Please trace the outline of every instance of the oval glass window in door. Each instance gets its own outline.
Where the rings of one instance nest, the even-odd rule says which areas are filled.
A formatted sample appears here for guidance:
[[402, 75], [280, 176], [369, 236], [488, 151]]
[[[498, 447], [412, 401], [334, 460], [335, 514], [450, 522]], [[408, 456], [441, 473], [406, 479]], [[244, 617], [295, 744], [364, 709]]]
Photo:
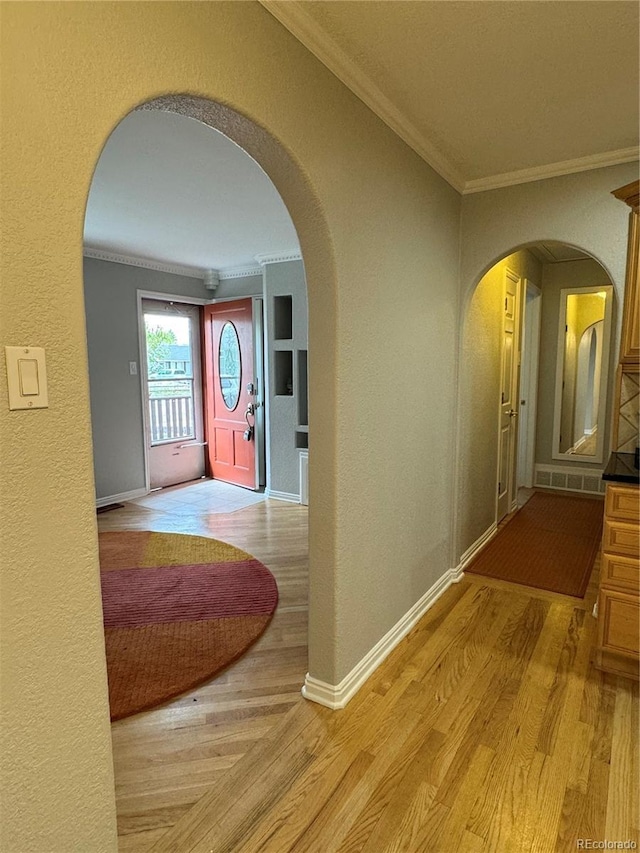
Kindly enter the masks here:
[[231, 322], [226, 322], [223, 327], [221, 332], [219, 350], [219, 378], [221, 392], [225, 406], [230, 410], [236, 409], [240, 395], [241, 369], [241, 357], [239, 340], [236, 329]]

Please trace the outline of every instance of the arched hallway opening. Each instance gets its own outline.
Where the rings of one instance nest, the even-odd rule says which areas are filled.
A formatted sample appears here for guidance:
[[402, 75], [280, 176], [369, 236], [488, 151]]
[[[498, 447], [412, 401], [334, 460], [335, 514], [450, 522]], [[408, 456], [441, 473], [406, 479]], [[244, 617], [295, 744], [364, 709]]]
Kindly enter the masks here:
[[[268, 565], [279, 587], [278, 608], [264, 635], [242, 657], [208, 682], [158, 707], [112, 724], [118, 832], [125, 849], [145, 849], [162, 835], [298, 702], [309, 665], [309, 615], [308, 480], [302, 478], [302, 459], [309, 461], [309, 411], [314, 405], [313, 383], [309, 381], [307, 287], [295, 230], [280, 199], [269, 196], [268, 178], [242, 150], [243, 141], [284, 178], [289, 193], [304, 198], [305, 216], [314, 215], [308, 191], [296, 185], [296, 174], [286, 154], [249, 120], [212, 101], [174, 96], [143, 105], [123, 119], [104, 147], [89, 198], [85, 231], [85, 279], [96, 480], [100, 531], [149, 530], [206, 535], [238, 546]], [[263, 473], [259, 475], [256, 445], [255, 494], [222, 482], [212, 493], [192, 463], [194, 448], [215, 476], [215, 465], [208, 451], [219, 432], [219, 421], [208, 422], [203, 400], [212, 399], [218, 359], [216, 354], [197, 371], [198, 327], [204, 336], [203, 352], [212, 330], [200, 315], [209, 303], [226, 314], [252, 299], [255, 326], [262, 334], [254, 342], [255, 375], [244, 372], [245, 354], [240, 354], [239, 398], [249, 378], [257, 391], [248, 445], [257, 443], [262, 422]], [[187, 355], [180, 324], [192, 316], [193, 343]], [[118, 380], [122, 360], [138, 357], [140, 369]], [[192, 408], [177, 414], [158, 406], [175, 400]], [[191, 160], [207, 171], [199, 187]], [[215, 212], [205, 207], [212, 193], [221, 198]], [[123, 386], [142, 389], [126, 403]], [[180, 471], [170, 456], [188, 456]], [[235, 144], [221, 136], [222, 130], [232, 132]], [[197, 419], [204, 418], [204, 432], [197, 433]], [[167, 461], [154, 462], [154, 455], [161, 451]], [[324, 265], [318, 278], [325, 278], [331, 267]], [[148, 774], [151, 754], [155, 772]], [[197, 261], [189, 268], [190, 253]]]
[[[518, 486], [559, 489], [601, 496], [605, 449], [609, 446], [610, 413], [614, 387], [615, 355], [611, 341], [617, 313], [611, 277], [602, 264], [584, 249], [547, 239], [516, 247], [488, 265], [468, 294], [463, 311], [460, 354], [459, 418], [460, 446], [457, 475], [458, 511], [458, 550], [469, 558], [494, 534], [501, 519], [518, 507]], [[561, 431], [568, 435], [575, 419], [575, 363], [569, 374], [570, 351], [565, 343], [565, 324], [568, 342], [577, 332], [566, 320], [568, 293], [606, 305], [592, 290], [607, 295], [607, 347], [601, 354], [601, 368], [596, 396], [600, 402], [598, 445], [593, 453], [570, 452], [560, 441]], [[532, 315], [537, 322], [529, 326]]]

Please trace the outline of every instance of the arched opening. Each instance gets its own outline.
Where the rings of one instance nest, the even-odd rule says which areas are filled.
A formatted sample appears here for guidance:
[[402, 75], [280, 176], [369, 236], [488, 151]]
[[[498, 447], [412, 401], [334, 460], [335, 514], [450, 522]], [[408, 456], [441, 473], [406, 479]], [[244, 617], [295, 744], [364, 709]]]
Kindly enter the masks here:
[[[485, 266], [466, 297], [461, 335], [459, 405], [458, 511], [457, 548], [462, 557], [473, 555], [494, 532], [501, 519], [521, 506], [532, 488], [600, 494], [604, 452], [609, 442], [608, 432], [613, 370], [610, 328], [614, 312], [612, 278], [601, 262], [582, 247], [549, 240], [526, 243], [509, 251]], [[563, 377], [565, 339], [566, 294], [591, 291], [606, 293], [608, 332], [603, 328], [600, 350], [594, 350], [590, 376], [598, 387], [589, 403], [587, 396], [590, 358], [585, 361], [584, 382], [576, 388], [576, 369]], [[577, 417], [585, 425], [588, 410], [592, 419], [598, 411], [598, 443], [596, 452], [595, 425], [589, 421], [594, 440], [587, 443], [585, 435], [577, 453], [562, 449], [568, 436], [570, 446]], [[571, 407], [561, 405], [571, 397]], [[601, 368], [594, 358], [599, 351]]]
[[[187, 156], [175, 124], [191, 122], [226, 144], [230, 158], [239, 156], [271, 187], [281, 206], [262, 196], [267, 214], [289, 218], [290, 228], [272, 231], [296, 236], [296, 244], [266, 243], [249, 247], [253, 269], [242, 268], [247, 263], [218, 263], [205, 253], [191, 271], [187, 256], [170, 253], [180, 247], [180, 234], [190, 228], [179, 216], [169, 217], [174, 233], [163, 236], [167, 254], [157, 255], [126, 241], [131, 225], [114, 229], [113, 242], [93, 234], [85, 272], [95, 462], [99, 504], [124, 503], [123, 507], [100, 516], [103, 529], [118, 529], [128, 525], [213, 536], [238, 546], [281, 569], [281, 620], [277, 615], [252, 656], [224, 675], [221, 688], [204, 687], [153, 712], [155, 730], [183, 737], [190, 719], [201, 734], [202, 712], [206, 707], [211, 726], [235, 728], [249, 692], [253, 698], [249, 723], [237, 739], [238, 755], [297, 699], [313, 654], [326, 658], [326, 636], [315, 646], [308, 628], [306, 605], [312, 572], [308, 572], [306, 503], [313, 514], [313, 476], [307, 481], [305, 472], [317, 464], [308, 451], [310, 427], [327, 385], [313, 367], [313, 342], [319, 327], [331, 321], [332, 307], [325, 305], [332, 286], [333, 264], [321, 213], [299, 167], [269, 134], [235, 111], [204, 99], [172, 96], [141, 105], [117, 126], [121, 130], [130, 118], [153, 118], [153, 132], [162, 133], [163, 118], [170, 120], [177, 157]], [[157, 482], [151, 457], [155, 449], [201, 454], [195, 422], [199, 404], [206, 425], [207, 414], [195, 391], [199, 328], [206, 353], [206, 310], [227, 309], [246, 300], [253, 302], [254, 332], [263, 331], [264, 375], [222, 375], [220, 351], [203, 364], [202, 401], [217, 381], [227, 410], [244, 409], [235, 398], [256, 380], [256, 418], [247, 420], [248, 442], [255, 441], [261, 415], [264, 419], [264, 480], [256, 460], [254, 501], [229, 501], [227, 489], [214, 509], [209, 499], [191, 500], [192, 486], [178, 486], [165, 498], [164, 493], [148, 495], [135, 505], [137, 491], [148, 492]], [[137, 738], [140, 755], [145, 752], [143, 714], [118, 723], [122, 737]], [[314, 440], [314, 454], [326, 462], [332, 439], [328, 430]], [[128, 202], [116, 195], [103, 210], [103, 225], [114, 226], [108, 211]], [[327, 616], [313, 600], [309, 619], [317, 626], [324, 624]], [[150, 356], [158, 331], [173, 335]], [[119, 371], [110, 369], [105, 347], [116, 353]], [[151, 135], [145, 136], [150, 160], [159, 153]], [[132, 211], [141, 231], [152, 232], [138, 210]], [[136, 470], [143, 473], [132, 483], [116, 479]], [[158, 767], [157, 784], [166, 791], [165, 768]], [[209, 239], [214, 246], [225, 239], [209, 227]], [[90, 217], [96, 209], [93, 184], [87, 210]], [[282, 499], [269, 507], [262, 501], [265, 486], [269, 497]], [[232, 406], [226, 383], [238, 383]], [[122, 459], [123, 435], [127, 434], [130, 453]], [[324, 400], [322, 421], [334, 416]], [[330, 545], [331, 533], [324, 524], [323, 545]], [[166, 484], [177, 484], [188, 475], [182, 473]], [[181, 715], [180, 735], [171, 718]], [[141, 764], [140, 789], [148, 785]], [[116, 742], [114, 757], [118, 780], [119, 758]], [[189, 333], [180, 328], [193, 315]], [[123, 385], [136, 392], [127, 400]], [[291, 220], [302, 222], [297, 235]], [[176, 199], [176, 207], [184, 210], [184, 200]], [[310, 320], [307, 324], [307, 282]], [[120, 290], [107, 288], [117, 280]], [[174, 750], [167, 739], [166, 755]], [[209, 440], [214, 424], [202, 438]], [[177, 494], [186, 496], [179, 508]], [[125, 430], [114, 436], [115, 425]], [[177, 801], [183, 796], [175, 784]], [[100, 419], [111, 413], [113, 422]]]

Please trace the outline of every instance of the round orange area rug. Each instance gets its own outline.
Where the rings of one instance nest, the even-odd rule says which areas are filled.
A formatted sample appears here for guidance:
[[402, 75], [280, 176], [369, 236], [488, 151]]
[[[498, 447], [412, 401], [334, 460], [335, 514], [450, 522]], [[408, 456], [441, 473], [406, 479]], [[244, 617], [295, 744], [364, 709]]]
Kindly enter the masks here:
[[111, 718], [116, 720], [160, 704], [204, 682], [243, 654], [266, 628], [277, 606], [278, 594], [275, 579], [266, 566], [246, 552], [217, 540], [189, 535], [143, 531], [103, 532], [99, 535], [101, 578]]

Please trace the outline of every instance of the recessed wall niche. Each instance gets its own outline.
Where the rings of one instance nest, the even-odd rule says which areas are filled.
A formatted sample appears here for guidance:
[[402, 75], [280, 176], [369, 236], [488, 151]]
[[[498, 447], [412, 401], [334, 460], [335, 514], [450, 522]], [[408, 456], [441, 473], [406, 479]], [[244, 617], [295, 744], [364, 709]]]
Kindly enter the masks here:
[[293, 353], [289, 350], [279, 350], [274, 352], [275, 360], [274, 364], [275, 382], [275, 394], [278, 396], [293, 396]]
[[307, 350], [297, 350], [297, 379], [298, 385], [297, 389], [298, 405], [298, 424], [302, 426], [308, 426], [308, 390], [307, 367]]
[[293, 300], [291, 295], [280, 295], [274, 297], [274, 340], [291, 340], [293, 337]]
[[308, 335], [307, 298], [303, 264], [301, 260], [267, 262], [263, 268], [263, 292], [266, 311], [266, 358], [268, 370], [269, 437], [270, 469], [267, 486], [270, 493], [282, 498], [295, 500], [300, 499], [301, 487], [299, 458], [308, 446], [308, 395], [307, 363]]

